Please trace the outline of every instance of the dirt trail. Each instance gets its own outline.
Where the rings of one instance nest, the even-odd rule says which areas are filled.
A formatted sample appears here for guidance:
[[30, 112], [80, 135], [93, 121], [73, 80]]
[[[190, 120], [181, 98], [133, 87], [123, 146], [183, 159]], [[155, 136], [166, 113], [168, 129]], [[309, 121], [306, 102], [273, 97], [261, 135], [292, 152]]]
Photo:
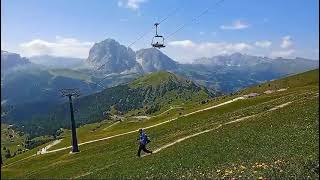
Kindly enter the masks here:
[[58, 144], [63, 140], [61, 139], [60, 139], [53, 141], [53, 142], [41, 149], [42, 150], [37, 151], [36, 155], [37, 153], [37, 155], [46, 153], [48, 149], [52, 147], [53, 146], [57, 145]]
[[[183, 117], [189, 116], [193, 114], [208, 110], [219, 107], [224, 105], [229, 104], [242, 99], [246, 99], [243, 97], [239, 97], [228, 101], [206, 108], [195, 111], [187, 114], [183, 115]], [[117, 137], [121, 136], [138, 132], [139, 129], [138, 129], [124, 133], [119, 134], [107, 137], [98, 139], [85, 142], [78, 144], [78, 146], [80, 146], [82, 145], [96, 142], [106, 140]], [[144, 129], [148, 129], [165, 124], [178, 119], [179, 118], [175, 118], [155, 124], [150, 126], [144, 127]], [[51, 153], [64, 150], [69, 149], [72, 147], [70, 146], [62, 148], [61, 148], [49, 151], [44, 152], [46, 153]]]
[[174, 109], [184, 108], [180, 106], [170, 106], [170, 108], [159, 114], [152, 116], [134, 116], [131, 118], [140, 119], [148, 119], [156, 117], [166, 113], [171, 110]]
[[[202, 131], [185, 137], [178, 139], [175, 141], [165, 145], [153, 151], [153, 153], [157, 153], [162, 150], [172, 146], [183, 141], [188, 139], [202, 134], [207, 133], [220, 128], [223, 126], [235, 123], [246, 120], [250, 118], [254, 117], [262, 113], [264, 112], [259, 113], [254, 115], [247, 116], [240, 118], [221, 124], [214, 128]], [[276, 110], [280, 108], [282, 108], [292, 103], [293, 102], [289, 102], [276, 106], [273, 108], [267, 111], [268, 112]], [[150, 155], [151, 154], [143, 154], [142, 157]]]
[[10, 166], [15, 164], [21, 161], [28, 159], [37, 155], [38, 154], [33, 154], [33, 155], [26, 157], [17, 161], [13, 162], [12, 163], [3, 165], [1, 168]]
[[187, 116], [197, 113], [208, 110], [218, 107], [234, 102], [242, 99], [245, 99], [245, 97], [237, 97], [239, 98], [235, 98], [233, 99], [220, 104], [206, 108], [202, 109], [189, 113], [188, 113], [184, 115], [181, 116]]
[[293, 102], [288, 102], [277, 106], [273, 108], [268, 110], [269, 111], [278, 110], [276, 109], [282, 108], [292, 103]]
[[[190, 138], [200, 135], [204, 133], [206, 133], [212, 131], [221, 127], [222, 127], [221, 123], [218, 127], [211, 129], [206, 130], [193, 134], [177, 140], [171, 143], [165, 145], [153, 151], [153, 153], [156, 153], [164, 149], [174, 145], [175, 144]], [[146, 154], [141, 157], [148, 155]]]
[[[250, 115], [252, 116], [248, 116], [237, 119], [223, 124], [220, 124], [219, 126], [212, 129], [207, 130], [179, 139], [173, 142], [161, 147], [158, 149], [153, 152], [156, 153], [162, 150], [174, 145], [175, 144], [183, 141], [192, 137], [193, 137], [212, 131], [221, 127], [225, 125], [242, 121], [255, 116], [257, 115]], [[242, 99], [246, 99], [243, 97], [239, 97], [228, 101], [206, 108], [199, 110], [183, 115], [183, 117], [184, 117], [197, 113], [208, 110], [225, 105]], [[81, 145], [92, 143], [109, 139], [129, 134], [138, 132], [138, 128], [137, 130], [130, 131], [128, 132], [115, 135], [107, 137], [89, 141], [82, 143], [78, 144]], [[146, 127], [143, 129], [148, 129], [154, 127], [159, 126], [163, 124], [168, 123], [177, 119], [179, 118], [174, 118], [169, 120], [156, 124]], [[272, 111], [283, 107], [288, 105], [292, 103], [293, 102], [289, 102], [282, 104], [273, 108], [267, 111]], [[67, 147], [66, 147], [50, 151], [45, 151], [45, 154], [50, 153], [56, 152], [72, 148], [69, 146]], [[3, 166], [1, 167], [6, 167], [17, 163], [21, 161], [32, 157], [37, 155], [38, 154], [34, 154], [25, 158], [9, 164]]]
[[[197, 113], [212, 109], [228, 104], [229, 104], [242, 99], [246, 99], [243, 97], [238, 97], [231, 100], [206, 108], [202, 109], [189, 113], [181, 116], [184, 117]], [[113, 138], [121, 136], [138, 132], [138, 129], [124, 133], [119, 134], [107, 137], [89, 141], [78, 144], [78, 146], [80, 146], [86, 144], [102, 141]], [[143, 128], [146, 129], [147, 129], [162, 125], [178, 119], [179, 118], [175, 118], [159, 123], [149, 126]], [[68, 149], [71, 149], [71, 145], [67, 147], [61, 148], [49, 151], [48, 152], [48, 147], [46, 150], [43, 154], [51, 153], [60, 151]], [[39, 155], [38, 153], [32, 155], [17, 161], [3, 166], [1, 167], [6, 167], [14, 164], [23, 160], [28, 159], [34, 156]], [[50, 147], [52, 147], [51, 145]]]
[[111, 164], [101, 168], [95, 169], [94, 171], [90, 171], [85, 173], [72, 178], [70, 179], [78, 179], [84, 176], [86, 176], [98, 171], [100, 171], [108, 168], [118, 163], [113, 163]]
[[118, 122], [113, 123], [102, 130], [104, 131], [117, 124], [121, 122], [120, 121], [116, 121]]
[[180, 106], [170, 106], [170, 108], [161, 113], [157, 115], [151, 116], [152, 117], [156, 117], [166, 113], [171, 110], [174, 109], [184, 108]]
[[[233, 99], [220, 104], [203, 109], [199, 110], [183, 115], [183, 117], [189, 116], [193, 114], [208, 110], [225, 105], [236, 101], [242, 99], [244, 99], [244, 97], [239, 97], [234, 99]], [[139, 129], [138, 129], [124, 133], [119, 134], [107, 137], [98, 139], [85, 142], [79, 144], [79, 146], [82, 145], [92, 143], [109, 139], [125, 135], [138, 132]], [[159, 123], [149, 126], [143, 128], [146, 129], [147, 129], [155, 127], [160, 125], [165, 124], [178, 119], [179, 118], [175, 118]], [[71, 147], [71, 146], [67, 147], [66, 147], [50, 151], [46, 151], [46, 153], [50, 153], [59, 151], [72, 148]]]

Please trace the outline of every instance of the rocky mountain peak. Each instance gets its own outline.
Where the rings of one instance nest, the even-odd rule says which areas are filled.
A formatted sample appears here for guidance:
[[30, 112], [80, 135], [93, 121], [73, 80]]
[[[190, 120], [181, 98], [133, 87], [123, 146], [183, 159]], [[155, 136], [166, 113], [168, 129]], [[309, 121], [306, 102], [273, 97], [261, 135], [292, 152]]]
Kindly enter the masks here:
[[13, 53], [6, 51], [1, 50], [1, 70], [4, 71], [5, 71], [18, 66], [29, 64], [31, 63], [27, 58], [23, 57], [22, 58], [19, 54]]
[[119, 73], [133, 69], [140, 69], [136, 67], [140, 65], [135, 61], [135, 52], [130, 48], [128, 48], [122, 45], [118, 42], [113, 39], [107, 39], [100, 42], [94, 44], [92, 48], [90, 49], [88, 58], [87, 58], [86, 62], [95, 68], [95, 69], [103, 71], [107, 73]]
[[172, 70], [176, 68], [177, 68], [177, 62], [176, 62], [166, 55], [159, 50], [154, 48], [149, 48], [147, 49], [142, 49], [136, 52], [136, 59], [137, 61], [141, 66], [144, 72], [153, 72], [161, 70]]

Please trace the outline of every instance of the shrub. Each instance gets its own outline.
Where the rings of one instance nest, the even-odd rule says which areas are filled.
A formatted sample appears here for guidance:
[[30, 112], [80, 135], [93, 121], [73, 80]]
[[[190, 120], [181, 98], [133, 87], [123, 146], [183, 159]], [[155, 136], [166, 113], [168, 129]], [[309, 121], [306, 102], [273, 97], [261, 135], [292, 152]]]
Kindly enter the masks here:
[[8, 148], [5, 153], [5, 158], [10, 158], [11, 156], [10, 150]]

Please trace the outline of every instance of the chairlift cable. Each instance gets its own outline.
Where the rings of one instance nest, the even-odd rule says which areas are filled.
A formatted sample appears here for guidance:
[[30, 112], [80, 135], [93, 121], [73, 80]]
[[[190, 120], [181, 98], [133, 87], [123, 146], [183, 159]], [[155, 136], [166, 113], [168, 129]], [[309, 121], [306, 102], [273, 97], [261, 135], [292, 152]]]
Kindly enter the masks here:
[[160, 25], [161, 23], [166, 21], [166, 20], [177, 12], [180, 8], [176, 8], [164, 18], [160, 21], [159, 22], [158, 24]]
[[[153, 28], [152, 28], [148, 31], [143, 34], [139, 37], [133, 42], [127, 47], [130, 47], [136, 43], [136, 42], [140, 40], [144, 37], [152, 32], [155, 28], [154, 26]], [[180, 8], [175, 8], [175, 9], [168, 14], [168, 15], [161, 19], [163, 20], [159, 21], [158, 25], [159, 25], [164, 22], [170, 17], [176, 13]]]
[[[159, 21], [158, 25], [159, 25], [164, 22], [170, 17], [176, 13], [179, 9], [181, 9], [181, 7], [179, 8], [176, 8], [168, 14], [164, 18], [163, 17], [161, 21]], [[156, 28], [154, 26], [153, 28], [143, 34], [128, 46], [128, 48], [130, 47], [140, 40], [144, 37], [152, 32], [154, 32], [152, 31]], [[107, 76], [103, 78], [97, 83], [94, 83], [101, 87], [103, 86], [100, 86], [100, 83], [105, 80], [108, 76]]]
[[147, 32], [146, 32], [143, 34], [137, 39], [128, 46], [128, 48], [135, 44], [136, 42], [140, 40], [148, 34], [151, 33], [154, 28], [152, 28], [152, 29]]
[[[197, 16], [193, 18], [190, 22], [191, 23], [197, 20], [204, 15], [209, 12], [210, 9], [214, 7], [219, 7], [216, 5], [220, 5], [224, 0], [220, 0], [217, 2], [211, 7], [206, 8], [206, 9]], [[164, 22], [177, 12], [180, 8], [176, 8], [165, 17], [160, 21], [159, 22], [158, 24], [160, 24]], [[155, 28], [154, 26], [152, 29], [143, 34], [137, 39], [128, 46], [128, 48], [130, 47], [140, 40], [148, 34], [152, 32]], [[171, 37], [178, 32], [188, 25], [190, 23], [186, 23], [182, 25], [177, 29], [177, 30], [167, 36], [166, 39], [170, 38]], [[100, 84], [101, 82], [105, 80], [108, 76], [107, 76], [103, 78], [97, 83], [96, 84], [101, 87]]]
[[197, 16], [193, 18], [190, 22], [183, 24], [176, 30], [167, 36], [166, 39], [168, 39], [181, 30], [185, 27], [190, 23], [190, 24], [195, 21], [197, 20], [208, 12], [209, 12], [210, 9], [214, 7], [219, 7], [215, 5], [219, 5], [225, 0], [221, 0], [217, 2], [212, 6], [207, 8], [203, 11]]

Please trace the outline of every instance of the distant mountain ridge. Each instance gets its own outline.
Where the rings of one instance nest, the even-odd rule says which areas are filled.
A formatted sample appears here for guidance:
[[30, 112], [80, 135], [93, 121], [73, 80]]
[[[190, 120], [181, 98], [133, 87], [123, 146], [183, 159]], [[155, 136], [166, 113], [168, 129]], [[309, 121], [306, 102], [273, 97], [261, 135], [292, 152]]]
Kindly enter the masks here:
[[272, 60], [266, 57], [260, 57], [256, 56], [246, 55], [239, 53], [232, 53], [234, 54], [226, 55], [222, 55], [210, 57], [206, 57], [195, 59], [193, 62], [193, 64], [201, 64], [213, 66], [224, 66], [228, 67], [233, 66], [237, 67], [244, 66], [251, 66], [256, 65], [260, 63], [266, 63], [271, 61]]
[[[118, 42], [112, 39], [107, 39], [95, 44], [90, 51], [89, 57], [86, 61], [91, 64], [97, 69], [112, 73], [124, 73], [133, 72], [142, 74], [145, 73], [155, 72], [161, 70], [169, 71], [188, 76], [190, 78], [196, 81], [208, 81], [208, 77], [202, 78], [201, 77], [203, 73], [199, 71], [199, 67], [203, 66], [204, 67], [203, 71], [208, 71], [211, 76], [213, 72], [228, 73], [236, 71], [247, 71], [247, 73], [269, 73], [276, 77], [297, 73], [309, 70], [319, 67], [319, 61], [316, 61], [299, 58], [291, 59], [281, 58], [271, 59], [273, 58], [255, 56], [238, 53], [234, 53], [229, 55], [222, 55], [211, 57], [195, 59], [191, 65], [178, 63], [157, 49], [153, 48], [142, 49], [135, 52], [131, 49], [119, 44]], [[227, 90], [223, 86], [221, 90]], [[194, 72], [189, 76], [190, 71]], [[269, 78], [264, 80], [270, 80]]]
[[296, 57], [295, 59], [281, 58], [283, 57], [273, 58], [263, 57], [259, 56], [255, 56], [238, 53], [232, 53], [234, 54], [226, 55], [222, 55], [210, 57], [210, 58], [206, 57], [195, 59], [192, 64], [200, 64], [212, 66], [216, 66], [235, 67], [250, 67], [255, 66], [261, 64], [272, 64], [278, 62], [284, 62], [291, 61], [291, 63], [299, 63], [303, 62], [304, 64], [305, 65], [301, 67], [308, 66], [319, 66], [319, 61]]
[[[81, 90], [87, 94], [91, 94], [104, 88], [113, 86], [129, 82], [141, 75], [159, 71], [169, 71], [188, 78], [197, 83], [212, 89], [228, 93], [266, 81], [314, 69], [319, 67], [319, 61], [308, 60], [303, 58], [288, 59], [284, 58], [278, 58], [274, 59], [237, 53], [229, 55], [221, 55], [208, 58], [200, 58], [195, 60], [193, 64], [180, 64], [169, 57], [159, 50], [154, 48], [141, 49], [135, 52], [130, 48], [126, 47], [115, 40], [111, 39], [107, 39], [97, 43], [90, 49], [89, 57], [83, 61], [79, 59], [47, 56], [35, 57], [31, 57], [32, 63], [28, 59], [20, 57], [18, 54], [2, 51], [1, 63], [2, 67], [1, 80], [3, 93], [2, 100], [8, 100], [8, 104], [23, 102], [30, 102], [44, 96], [48, 100], [54, 100], [56, 97], [56, 90], [67, 85], [74, 87], [79, 86]], [[25, 67], [33, 67], [33, 69], [25, 68], [11, 73], [4, 77], [2, 72], [7, 72], [8, 69], [16, 69], [13, 67]], [[73, 62], [82, 64], [87, 68], [71, 69], [71, 66], [75, 67]], [[42, 61], [47, 64], [47, 67], [39, 67], [32, 62]], [[40, 92], [43, 96], [33, 96], [31, 97], [27, 94], [39, 94]], [[23, 84], [25, 88], [14, 88], [21, 86], [18, 84]], [[30, 81], [40, 82], [42, 83], [30, 83]], [[63, 63], [57, 62], [63, 60], [67, 62]], [[54, 62], [45, 62], [50, 60]], [[52, 66], [49, 64], [57, 64]]]
[[63, 57], [46, 55], [41, 55], [43, 56], [35, 56], [29, 57], [29, 60], [33, 63], [38, 64], [44, 66], [48, 68], [68, 68], [73, 69], [77, 67], [81, 67], [84, 62], [84, 59], [78, 58]]
[[27, 58], [23, 57], [22, 58], [19, 54], [13, 53], [6, 51], [1, 50], [1, 71], [7, 71], [13, 68], [20, 66], [26, 65], [31, 63]]
[[201, 58], [197, 59], [191, 64], [180, 65], [180, 67], [177, 71], [177, 73], [181, 74], [208, 87], [214, 88], [226, 92], [233, 92], [245, 87], [252, 86], [267, 81], [280, 78], [282, 77], [299, 73], [314, 69], [319, 68], [319, 61], [300, 58], [291, 59], [281, 58], [272, 58], [255, 56], [238, 53], [234, 53], [230, 55], [221, 55], [208, 58]]

